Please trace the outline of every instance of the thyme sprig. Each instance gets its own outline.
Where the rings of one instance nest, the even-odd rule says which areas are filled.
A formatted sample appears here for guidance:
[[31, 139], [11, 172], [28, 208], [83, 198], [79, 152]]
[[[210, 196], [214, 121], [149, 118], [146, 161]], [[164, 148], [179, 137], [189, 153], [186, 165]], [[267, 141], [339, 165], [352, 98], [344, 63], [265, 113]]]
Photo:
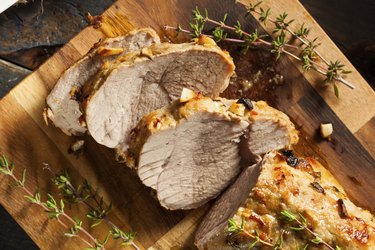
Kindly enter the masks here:
[[[264, 18], [269, 21], [275, 25], [273, 33], [282, 32], [287, 32], [302, 43], [301, 45], [304, 45], [303, 54], [304, 56], [308, 55], [311, 60], [311, 62], [324, 71], [326, 77], [325, 82], [332, 82], [335, 80], [341, 82], [347, 86], [353, 89], [356, 87], [342, 78], [342, 74], [347, 74], [352, 72], [343, 69], [344, 65], [342, 65], [337, 59], [335, 62], [326, 60], [316, 48], [320, 45], [316, 43], [317, 37], [311, 40], [307, 37], [310, 32], [310, 28], [306, 28], [303, 23], [298, 30], [294, 31], [290, 28], [290, 24], [295, 21], [293, 20], [286, 21], [288, 14], [284, 12], [274, 19], [268, 15]], [[255, 13], [259, 15], [259, 21], [263, 20], [264, 16], [264, 10], [260, 6], [263, 1], [259, 1], [258, 3], [252, 6], [250, 3], [247, 13]], [[314, 61], [315, 54], [326, 66], [323, 66]], [[335, 83], [333, 84], [336, 96], [338, 97], [338, 89]], [[324, 73], [319, 71], [315, 68], [311, 68], [320, 73]]]
[[112, 239], [117, 240], [121, 240], [121, 246], [130, 245], [135, 249], [141, 249], [134, 243], [135, 233], [131, 231], [127, 232], [122, 231], [119, 227], [114, 224], [108, 217], [108, 215], [112, 209], [112, 203], [105, 207], [103, 197], [98, 195], [97, 190], [94, 190], [88, 181], [84, 180], [77, 188], [72, 184], [72, 180], [67, 171], [64, 171], [60, 174], [55, 174], [47, 164], [45, 167], [45, 169], [49, 170], [54, 176], [53, 180], [58, 189], [60, 189], [65, 201], [69, 202], [71, 204], [81, 203], [85, 205], [89, 209], [86, 215], [89, 219], [93, 221], [91, 228], [98, 226], [103, 220], [110, 228], [108, 235], [112, 237]]
[[[290, 223], [292, 223], [295, 225], [291, 225], [289, 228], [294, 231], [304, 231], [308, 232], [313, 238], [309, 241], [312, 243], [317, 245], [322, 244], [331, 250], [340, 250], [340, 247], [336, 245], [335, 247], [331, 246], [330, 244], [323, 240], [321, 236], [309, 228], [308, 225], [307, 220], [302, 214], [298, 213], [298, 215], [286, 210], [282, 210], [284, 211], [281, 211], [281, 218]], [[307, 245], [304, 247], [307, 248]]]
[[[280, 235], [278, 239], [275, 244], [261, 239], [257, 230], [251, 232], [245, 229], [244, 224], [244, 220], [243, 216], [240, 225], [232, 218], [228, 220], [228, 223], [226, 231], [227, 239], [228, 244], [236, 248], [240, 247], [239, 246], [237, 241], [236, 241], [239, 237], [243, 237], [253, 239], [246, 247], [248, 249], [252, 249], [257, 246], [262, 245], [268, 246], [275, 250], [283, 250], [283, 231]], [[321, 236], [309, 228], [307, 220], [302, 214], [298, 213], [298, 215], [286, 210], [282, 210], [280, 214], [282, 219], [289, 223], [289, 229], [293, 231], [305, 231], [312, 236], [311, 240], [300, 249], [304, 250], [308, 248], [309, 243], [312, 243], [316, 245], [323, 244], [327, 249], [334, 250], [342, 250], [338, 245], [332, 246], [330, 244], [323, 240]]]
[[[263, 9], [261, 6], [262, 1], [259, 2], [248, 6], [246, 16], [254, 13], [259, 16], [258, 20], [265, 24], [270, 21], [275, 27], [272, 33], [276, 34], [275, 38], [270, 41], [263, 39], [269, 35], [260, 35], [257, 30], [251, 32], [247, 32], [243, 30], [240, 22], [238, 21], [232, 26], [227, 24], [228, 15], [226, 13], [221, 20], [217, 21], [209, 17], [207, 9], [203, 13], [196, 7], [192, 12], [192, 20], [190, 23], [190, 31], [182, 28], [179, 24], [177, 27], [169, 26], [163, 26], [167, 30], [174, 29], [177, 33], [182, 32], [190, 34], [194, 38], [204, 35], [212, 37], [216, 42], [225, 41], [238, 43], [243, 47], [242, 51], [246, 53], [249, 47], [263, 45], [268, 47], [271, 53], [275, 54], [277, 60], [283, 53], [301, 62], [304, 71], [313, 70], [325, 76], [324, 83], [332, 82], [334, 90], [336, 96], [339, 97], [338, 88], [335, 82], [340, 82], [353, 90], [355, 86], [344, 79], [343, 75], [350, 73], [350, 71], [344, 70], [344, 66], [337, 60], [333, 62], [327, 60], [321, 55], [317, 49], [319, 45], [316, 38], [311, 40], [307, 37], [311, 30], [303, 24], [295, 31], [291, 29], [290, 25], [294, 20], [287, 20], [288, 14], [284, 12], [275, 18], [271, 18], [271, 8]], [[294, 45], [290, 43], [287, 34], [301, 42], [299, 46]], [[215, 26], [210, 33], [204, 33], [206, 23]], [[323, 65], [317, 61], [318, 57], [323, 63]], [[229, 37], [234, 34], [237, 38]]]
[[271, 247], [275, 250], [283, 250], [282, 246], [283, 242], [282, 235], [275, 244], [262, 240], [259, 236], [258, 230], [254, 230], [254, 233], [250, 232], [244, 228], [244, 220], [243, 217], [239, 226], [236, 221], [233, 219], [229, 219], [226, 231], [226, 233], [228, 237], [228, 244], [232, 245], [234, 247], [238, 247], [236, 241], [237, 238], [243, 236], [254, 240], [245, 247], [248, 249], [252, 249], [258, 245], [261, 244], [266, 246]]
[[[89, 232], [82, 227], [82, 222], [77, 219], [74, 219], [65, 212], [64, 209], [65, 205], [63, 200], [57, 201], [51, 194], [47, 194], [47, 199], [44, 203], [39, 192], [32, 193], [25, 185], [26, 177], [26, 170], [23, 171], [21, 178], [17, 177], [14, 172], [15, 167], [13, 162], [9, 162], [5, 156], [0, 156], [0, 173], [11, 178], [15, 182], [15, 186], [20, 188], [25, 192], [24, 198], [28, 201], [40, 207], [48, 214], [49, 218], [54, 219], [66, 229], [69, 230], [68, 233], [77, 236], [83, 242], [90, 247], [93, 247], [100, 244], [98, 240], [93, 237]], [[88, 240], [83, 237], [78, 235], [80, 231]], [[67, 222], [73, 225], [70, 229], [66, 223]], [[62, 221], [63, 218], [66, 222]], [[104, 247], [99, 249], [105, 249]]]
[[[84, 180], [82, 184], [75, 188], [67, 171], [63, 171], [62, 174], [54, 174], [53, 181], [60, 191], [63, 198], [59, 200], [48, 193], [46, 201], [42, 201], [40, 192], [33, 193], [25, 187], [26, 177], [26, 168], [23, 172], [21, 178], [17, 178], [14, 172], [15, 167], [13, 163], [8, 161], [4, 155], [0, 159], [0, 173], [12, 178], [16, 186], [22, 188], [25, 193], [24, 198], [28, 201], [41, 207], [47, 214], [50, 219], [56, 219], [67, 231], [63, 234], [67, 237], [77, 237], [88, 246], [87, 250], [105, 250], [105, 245], [111, 236], [115, 240], [121, 240], [121, 246], [130, 245], [137, 250], [141, 249], [134, 243], [135, 232], [124, 232], [111, 221], [109, 220], [108, 215], [112, 207], [111, 203], [107, 206], [104, 205], [103, 197], [99, 196], [97, 191], [93, 189], [88, 181]], [[65, 212], [65, 203], [73, 204], [84, 203], [89, 209], [86, 215], [92, 221], [91, 228], [95, 227], [104, 221], [110, 226], [110, 230], [104, 239], [100, 240], [91, 235], [83, 226], [83, 222], [77, 218], [73, 218]], [[44, 168], [53, 173], [48, 164], [44, 163]], [[88, 202], [93, 201], [94, 205]], [[71, 225], [69, 227], [67, 223]]]

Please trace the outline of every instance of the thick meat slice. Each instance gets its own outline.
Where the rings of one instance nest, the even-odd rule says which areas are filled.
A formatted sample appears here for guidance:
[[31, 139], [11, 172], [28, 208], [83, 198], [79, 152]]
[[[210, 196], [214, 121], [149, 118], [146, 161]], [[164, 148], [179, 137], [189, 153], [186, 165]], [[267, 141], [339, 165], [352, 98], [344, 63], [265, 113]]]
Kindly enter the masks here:
[[254, 109], [248, 113], [248, 117], [252, 122], [245, 136], [246, 137], [247, 147], [252, 154], [259, 155], [267, 153], [273, 150], [283, 149], [288, 145], [296, 144], [298, 141], [298, 132], [286, 114], [269, 106], [265, 101], [259, 101], [253, 104]]
[[[298, 136], [294, 126], [287, 117], [279, 111], [270, 107], [264, 102], [253, 102], [254, 109], [250, 110], [236, 100], [229, 100], [221, 98], [214, 100], [200, 95], [192, 94], [191, 99], [184, 103], [175, 102], [171, 105], [153, 112], [145, 117], [133, 131], [130, 152], [135, 159], [135, 163], [138, 174], [143, 183], [157, 190], [159, 202], [168, 209], [185, 209], [196, 208], [219, 194], [239, 172], [241, 167], [239, 163], [241, 159], [239, 141], [243, 139], [245, 148], [252, 144], [247, 142], [246, 138], [241, 138], [242, 133], [248, 134], [247, 128], [257, 123], [258, 119], [262, 121], [268, 119], [278, 125], [281, 132], [280, 137], [289, 139], [285, 142], [277, 137], [260, 137], [256, 140], [280, 140], [285, 144], [281, 146], [272, 141], [268, 142], [277, 149], [287, 147], [297, 142]], [[254, 158], [247, 155], [242, 157], [245, 163]], [[249, 152], [249, 148], [242, 150], [242, 154]], [[271, 112], [275, 116], [270, 116]], [[268, 126], [263, 127], [267, 130]], [[266, 153], [259, 150], [260, 153]]]
[[137, 173], [145, 185], [155, 188], [161, 205], [169, 209], [188, 209], [198, 207], [219, 194], [240, 171], [239, 138], [249, 124], [237, 116], [228, 112], [223, 104], [206, 97], [199, 96], [185, 103], [174, 102], [169, 106], [151, 113], [144, 118], [133, 133], [134, 142], [131, 151], [137, 155]]
[[[375, 249], [375, 227], [374, 216], [369, 212], [354, 205], [348, 198], [343, 189], [329, 172], [318, 162], [312, 158], [298, 159], [298, 164], [290, 164], [294, 161], [289, 159], [289, 166], [286, 160], [287, 156], [277, 152], [273, 152], [266, 155], [263, 160], [260, 172], [252, 169], [246, 169], [235, 183], [218, 199], [201, 224], [196, 235], [196, 244], [199, 249], [233, 249], [233, 245], [240, 249], [248, 249], [258, 234], [261, 241], [256, 244], [257, 249], [276, 249], [282, 238], [282, 247], [277, 249], [303, 249], [308, 243], [309, 249]], [[228, 221], [231, 217], [231, 233], [228, 232]], [[242, 231], [233, 232], [234, 225]], [[324, 245], [318, 241], [327, 243], [331, 248]], [[247, 198], [243, 196], [244, 192], [249, 194]], [[299, 221], [289, 220], [294, 217]], [[290, 151], [285, 154], [290, 156]]]
[[195, 241], [196, 246], [200, 249], [233, 249], [233, 247], [226, 244], [227, 242], [225, 231], [227, 229], [228, 219], [234, 216], [237, 210], [244, 202], [255, 185], [260, 173], [261, 162], [246, 168], [243, 171], [233, 184], [221, 195], [211, 208], [199, 226], [196, 234]]
[[149, 28], [144, 29], [135, 30], [124, 36], [107, 39], [97, 44], [81, 59], [65, 71], [60, 77], [52, 91], [48, 96], [46, 101], [49, 109], [46, 113], [55, 126], [58, 127], [68, 135], [78, 135], [86, 132], [86, 127], [81, 124], [80, 119], [82, 114], [78, 100], [83, 84], [100, 69], [105, 61], [110, 61], [114, 58], [129, 52], [138, 50], [146, 46], [149, 46], [154, 43], [160, 43], [160, 40], [155, 31]]
[[101, 72], [90, 86], [92, 88], [87, 90], [88, 96], [85, 103], [85, 116], [88, 129], [93, 138], [99, 143], [111, 148], [128, 149], [130, 132], [144, 115], [169, 103], [178, 97], [183, 87], [187, 87], [211, 97], [217, 97], [227, 86], [230, 78], [234, 71], [234, 64], [229, 54], [223, 51], [209, 38], [201, 38], [197, 43], [175, 44], [166, 43], [152, 46], [137, 53], [129, 54], [119, 60], [119, 65], [112, 65], [106, 70]]
[[299, 138], [298, 133], [294, 125], [286, 114], [270, 106], [264, 101], [251, 102], [248, 106], [251, 105], [249, 108], [241, 102], [250, 102], [248, 99], [232, 100], [221, 98], [220, 100], [228, 107], [230, 111], [241, 116], [245, 119], [250, 122], [250, 126], [246, 132], [243, 141], [242, 149], [243, 151], [242, 156], [250, 160], [255, 157], [253, 156], [262, 155], [271, 151], [285, 148], [297, 143]]

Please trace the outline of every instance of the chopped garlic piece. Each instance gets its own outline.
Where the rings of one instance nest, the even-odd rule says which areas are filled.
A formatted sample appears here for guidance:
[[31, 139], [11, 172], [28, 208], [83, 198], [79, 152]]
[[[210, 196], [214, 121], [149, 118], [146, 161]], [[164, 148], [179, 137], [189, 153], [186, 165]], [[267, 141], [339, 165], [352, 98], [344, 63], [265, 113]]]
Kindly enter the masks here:
[[331, 134], [332, 136], [333, 131], [333, 127], [332, 123], [328, 123], [326, 124], [321, 124], [320, 127], [320, 131], [321, 135], [323, 138], [327, 138], [330, 139]]
[[48, 124], [49, 126], [48, 119], [52, 117], [53, 119], [53, 114], [51, 109], [49, 108], [44, 108], [43, 112], [43, 116], [45, 123], [48, 127]]
[[243, 116], [245, 111], [245, 106], [239, 103], [232, 103], [228, 110], [233, 113], [240, 116]]
[[181, 94], [180, 98], [180, 102], [183, 103], [188, 101], [192, 99], [196, 96], [196, 93], [193, 91], [187, 88], [183, 88]]
[[83, 140], [78, 140], [72, 144], [68, 150], [68, 152], [73, 154], [78, 155], [82, 152], [85, 141]]
[[145, 47], [141, 49], [141, 56], [147, 57], [148, 58], [152, 60], [153, 56], [152, 50], [148, 47]]
[[108, 56], [117, 55], [125, 51], [124, 50], [123, 48], [113, 48], [99, 47], [97, 51], [97, 53], [101, 56], [105, 57]]
[[198, 40], [196, 42], [197, 44], [206, 46], [210, 47], [211, 46], [216, 46], [216, 42], [212, 39], [209, 37], [202, 35], [203, 36], [199, 36]]

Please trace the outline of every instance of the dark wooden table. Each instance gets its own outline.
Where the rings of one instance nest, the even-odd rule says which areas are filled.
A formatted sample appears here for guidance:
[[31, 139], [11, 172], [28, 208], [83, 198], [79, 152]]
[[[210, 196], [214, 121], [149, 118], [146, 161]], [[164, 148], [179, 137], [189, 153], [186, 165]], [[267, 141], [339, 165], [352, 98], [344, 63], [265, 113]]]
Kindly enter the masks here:
[[[85, 15], [88, 11], [94, 15], [99, 14], [109, 7], [114, 0], [35, 0], [25, 5], [14, 6], [0, 15], [0, 64], [0, 96], [4, 96], [13, 87], [48, 58], [88, 24]], [[302, 3], [371, 85], [375, 88], [375, 38], [375, 16], [375, 2], [371, 0], [365, 0], [354, 2], [347, 0], [301, 0]], [[37, 247], [25, 233], [0, 205], [0, 218], [1, 222], [0, 233], [0, 249], [37, 249]]]

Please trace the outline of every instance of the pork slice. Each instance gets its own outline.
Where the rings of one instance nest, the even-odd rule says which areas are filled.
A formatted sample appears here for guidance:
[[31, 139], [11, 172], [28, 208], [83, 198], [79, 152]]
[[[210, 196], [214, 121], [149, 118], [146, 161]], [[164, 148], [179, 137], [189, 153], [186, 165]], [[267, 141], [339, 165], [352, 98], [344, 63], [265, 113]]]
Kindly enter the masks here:
[[277, 150], [289, 147], [297, 143], [299, 138], [298, 133], [294, 125], [286, 114], [270, 106], [265, 101], [260, 101], [256, 102], [253, 102], [254, 109], [247, 114], [249, 119], [252, 121], [250, 127], [245, 135], [247, 146], [252, 154], [261, 155], [269, 152], [273, 150]]
[[99, 74], [101, 74], [88, 92], [85, 108], [85, 116], [88, 129], [93, 138], [99, 143], [111, 148], [120, 148], [125, 151], [128, 147], [130, 132], [142, 118], [146, 114], [165, 105], [178, 98], [183, 87], [187, 87], [211, 97], [216, 97], [228, 86], [229, 80], [234, 71], [234, 64], [229, 54], [223, 51], [210, 39], [202, 38], [198, 43], [176, 44], [166, 43], [152, 46], [137, 53], [129, 54], [118, 60], [119, 64]]
[[82, 113], [80, 108], [79, 97], [81, 89], [85, 82], [89, 80], [92, 76], [96, 74], [106, 61], [111, 61], [115, 58], [129, 52], [139, 50], [145, 46], [149, 46], [154, 43], [160, 43], [160, 39], [154, 30], [147, 28], [135, 30], [124, 36], [113, 38], [109, 38], [97, 44], [82, 58], [64, 72], [59, 79], [46, 100], [48, 108], [47, 116], [52, 121], [55, 126], [60, 128], [64, 132], [69, 135], [79, 135], [85, 133], [87, 129], [82, 123], [81, 119]]
[[261, 161], [244, 169], [240, 175], [232, 185], [216, 200], [214, 204], [205, 216], [196, 233], [195, 240], [196, 246], [200, 249], [233, 249], [233, 247], [226, 244], [227, 241], [225, 233], [225, 229], [228, 223], [228, 219], [234, 216], [236, 209], [242, 205], [255, 185], [260, 174]]
[[240, 172], [239, 139], [248, 125], [247, 122], [227, 111], [223, 104], [206, 97], [199, 96], [184, 103], [177, 101], [162, 109], [153, 112], [144, 118], [133, 132], [130, 150], [136, 157], [136, 171], [144, 184], [157, 190], [157, 196], [162, 206], [172, 210], [179, 209], [189, 209], [198, 207], [217, 196], [231, 181]]
[[[309, 231], [313, 231], [323, 241], [330, 245], [331, 249], [375, 249], [375, 227], [374, 216], [369, 212], [356, 206], [350, 201], [342, 187], [329, 172], [316, 160], [312, 158], [298, 158], [298, 164], [292, 166], [287, 163], [287, 157], [276, 151], [265, 155], [259, 172], [246, 169], [239, 178], [216, 202], [203, 220], [196, 233], [195, 243], [199, 249], [247, 249], [254, 241], [255, 235], [259, 235], [260, 239], [267, 243], [258, 243], [254, 246], [258, 249], [275, 249], [282, 241], [282, 249], [294, 249], [308, 245], [313, 249], [320, 249], [325, 247], [321, 244], [315, 244], [310, 241], [315, 238]], [[283, 215], [286, 211], [295, 216], [300, 222], [304, 222], [309, 229], [296, 230], [290, 229], [300, 227], [299, 223], [287, 221]], [[228, 232], [228, 219], [247, 232], [237, 234]], [[288, 157], [294, 157], [289, 152]], [[254, 237], [245, 236], [250, 234]]]
[[[222, 98], [220, 100], [228, 109], [230, 111], [242, 117], [249, 122], [250, 125], [241, 140], [241, 155], [244, 161], [248, 163], [248, 164], [253, 163], [262, 155], [273, 150], [277, 150], [290, 147], [298, 142], [299, 138], [298, 133], [293, 123], [286, 114], [270, 106], [264, 101], [252, 101], [242, 98], [238, 100], [233, 100]], [[245, 106], [244, 101], [245, 99], [247, 103]]]
[[[152, 112], [144, 117], [132, 132], [129, 153], [133, 156], [138, 175], [144, 184], [156, 190], [160, 204], [169, 209], [187, 209], [199, 207], [211, 199], [215, 198], [239, 173], [242, 165], [253, 161], [253, 149], [249, 147], [248, 138], [242, 138], [242, 134], [248, 134], [248, 129], [259, 119], [275, 122], [280, 126], [280, 135], [275, 137], [259, 136], [256, 140], [277, 140], [282, 141], [282, 145], [269, 141], [276, 149], [290, 146], [298, 141], [298, 135], [293, 124], [285, 114], [268, 106], [265, 102], [253, 102], [254, 109], [247, 108], [236, 100], [231, 100], [220, 98], [214, 100], [184, 89], [180, 99], [161, 109]], [[251, 157], [243, 154], [250, 151]], [[284, 141], [278, 137], [289, 138]], [[240, 146], [240, 141], [244, 141], [244, 145]], [[190, 99], [184, 100], [190, 95]], [[248, 149], [243, 151], [242, 147]]]

